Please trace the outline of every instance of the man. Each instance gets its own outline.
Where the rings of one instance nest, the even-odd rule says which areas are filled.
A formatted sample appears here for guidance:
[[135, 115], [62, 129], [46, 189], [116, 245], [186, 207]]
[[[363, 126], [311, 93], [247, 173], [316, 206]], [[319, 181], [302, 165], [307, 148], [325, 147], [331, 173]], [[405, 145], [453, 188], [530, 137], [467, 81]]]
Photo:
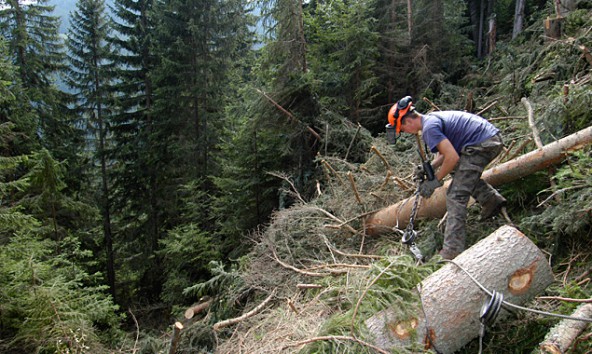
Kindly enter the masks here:
[[397, 135], [401, 132], [416, 134], [421, 130], [423, 139], [430, 150], [437, 155], [431, 163], [436, 172], [433, 180], [426, 180], [418, 187], [421, 197], [429, 198], [436, 188], [440, 187], [445, 176], [451, 174], [453, 178], [446, 195], [447, 216], [443, 247], [439, 254], [445, 259], [453, 259], [465, 249], [466, 233], [467, 204], [471, 195], [481, 206], [481, 221], [498, 214], [507, 201], [497, 190], [480, 178], [484, 169], [503, 149], [503, 143], [499, 133], [499, 129], [480, 116], [462, 111], [441, 111], [425, 114], [416, 113], [411, 97], [407, 96], [398, 101], [390, 110], [388, 116], [389, 123], [395, 130]]

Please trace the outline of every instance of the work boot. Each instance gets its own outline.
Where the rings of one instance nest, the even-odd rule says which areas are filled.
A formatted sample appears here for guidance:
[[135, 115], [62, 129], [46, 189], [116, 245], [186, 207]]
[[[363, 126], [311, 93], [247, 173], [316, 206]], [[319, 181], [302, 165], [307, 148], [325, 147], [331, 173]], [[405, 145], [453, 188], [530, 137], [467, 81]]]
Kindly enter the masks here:
[[485, 220], [494, 216], [498, 214], [501, 210], [501, 208], [505, 206], [507, 201], [504, 197], [499, 194], [496, 194], [488, 199], [482, 206], [480, 220]]
[[459, 252], [444, 248], [441, 250], [440, 250], [438, 254], [444, 259], [447, 260], [451, 260], [453, 259], [461, 253]]

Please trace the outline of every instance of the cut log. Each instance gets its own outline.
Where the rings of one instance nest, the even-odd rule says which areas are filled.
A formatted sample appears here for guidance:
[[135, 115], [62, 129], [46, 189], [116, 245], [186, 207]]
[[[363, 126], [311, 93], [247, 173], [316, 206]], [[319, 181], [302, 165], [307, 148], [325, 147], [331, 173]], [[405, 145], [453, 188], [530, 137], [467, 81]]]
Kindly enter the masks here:
[[[565, 319], [551, 329], [539, 347], [540, 353], [559, 354], [566, 353], [576, 338], [585, 330], [588, 325], [588, 322]], [[579, 306], [571, 316], [579, 318], [592, 318], [592, 304], [584, 304]]]
[[[460, 266], [488, 290], [503, 294], [504, 300], [516, 305], [522, 305], [546, 289], [553, 281], [552, 271], [543, 253], [523, 234], [512, 226], [503, 226], [477, 243], [453, 260], [457, 265], [448, 263], [422, 281], [419, 287], [420, 307], [412, 315], [404, 315], [392, 306], [378, 313], [366, 320], [366, 325], [374, 339], [374, 344], [382, 349], [395, 352], [414, 343], [441, 353], [454, 353], [479, 335], [481, 307], [489, 300], [489, 296], [462, 270], [457, 266]], [[503, 307], [496, 320], [500, 321], [509, 315]]]
[[[485, 171], [482, 178], [494, 187], [514, 181], [562, 162], [569, 152], [578, 150], [592, 143], [592, 126], [526, 154]], [[368, 235], [375, 236], [385, 232], [392, 231], [393, 227], [401, 229], [405, 228], [409, 220], [413, 204], [413, 196], [369, 215], [366, 221]], [[422, 200], [417, 213], [416, 219], [427, 218], [439, 218], [445, 215], [446, 209], [446, 191], [451, 181], [446, 181], [442, 187], [437, 189], [429, 199]]]
[[184, 316], [187, 320], [191, 319], [197, 314], [208, 308], [211, 304], [213, 300], [210, 300], [203, 302], [193, 306], [189, 308], [185, 311]]

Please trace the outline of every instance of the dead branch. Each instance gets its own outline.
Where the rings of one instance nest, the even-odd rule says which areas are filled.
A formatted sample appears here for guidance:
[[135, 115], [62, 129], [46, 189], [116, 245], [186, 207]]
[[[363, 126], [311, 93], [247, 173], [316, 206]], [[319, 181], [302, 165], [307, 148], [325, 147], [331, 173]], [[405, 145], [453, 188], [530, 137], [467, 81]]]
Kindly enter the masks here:
[[306, 127], [306, 128], [318, 141], [322, 141], [321, 137], [319, 136], [317, 132], [313, 130], [310, 126], [307, 126], [298, 119], [274, 100], [270, 97], [264, 92], [258, 89], [257, 88], [257, 92], [258, 92], [262, 95], [291, 120], [296, 122]]
[[387, 170], [387, 174], [385, 178], [383, 183], [380, 185], [379, 190], [381, 190], [387, 186], [390, 178], [392, 177], [392, 172], [391, 170]]
[[528, 118], [525, 116], [505, 116], [501, 117], [497, 117], [488, 119], [490, 122], [493, 121], [509, 120], [514, 119], [523, 119]]
[[319, 341], [332, 340], [336, 341], [343, 340], [348, 341], [352, 341], [367, 347], [373, 349], [379, 353], [384, 354], [389, 354], [388, 352], [381, 349], [371, 344], [358, 339], [354, 337], [344, 336], [319, 336], [321, 337], [316, 337], [290, 344], [283, 347], [282, 350], [289, 348], [294, 347], [300, 346]]
[[532, 142], [532, 138], [528, 138], [515, 150], [513, 154], [508, 157], [508, 160], [511, 160], [518, 156], [525, 147]]
[[588, 187], [584, 185], [580, 185], [578, 186], [574, 186], [565, 188], [555, 191], [548, 197], [537, 205], [537, 208], [540, 207], [548, 202], [550, 199], [558, 197], [561, 193], [568, 191], [576, 189], [584, 188]]
[[323, 286], [318, 284], [298, 284], [295, 286], [299, 289], [318, 289], [323, 288]]
[[315, 277], [325, 277], [329, 275], [331, 275], [327, 273], [324, 273], [310, 272], [299, 269], [291, 265], [285, 263], [280, 260], [275, 252], [276, 251], [272, 251], [274, 260], [278, 263], [283, 267], [303, 275]]
[[521, 101], [526, 108], [528, 113], [528, 119], [529, 125], [531, 129], [536, 146], [540, 149], [544, 146], [540, 138], [540, 134], [536, 125], [534, 121], [534, 116], [533, 109], [530, 103], [526, 97], [522, 97]]
[[290, 308], [294, 313], [299, 314], [299, 312], [296, 307], [294, 303], [291, 299], [288, 298], [287, 301], [287, 303]]
[[354, 142], [358, 135], [361, 128], [361, 126], [358, 122], [358, 126], [354, 135], [351, 140], [347, 150], [345, 156], [344, 160], [347, 160], [349, 154], [352, 146]]
[[361, 258], [370, 259], [382, 259], [385, 257], [381, 256], [375, 255], [353, 254], [345, 253], [333, 247], [333, 251], [338, 254], [347, 257]]
[[497, 105], [497, 101], [495, 101], [491, 103], [484, 108], [480, 111], [477, 113], [476, 114], [480, 116], [487, 111], [492, 107], [496, 105]]
[[138, 350], [137, 346], [140, 334], [140, 330], [138, 322], [135, 316], [131, 310], [132, 309], [128, 309], [128, 311], [132, 317], [133, 320], [136, 328], [136, 335], [134, 345], [132, 350], [132, 354], [137, 352], [136, 351]]
[[307, 268], [307, 270], [313, 270], [331, 268], [339, 267], [346, 268], [371, 269], [369, 265], [348, 264], [344, 263], [336, 263], [334, 264], [325, 264]]
[[390, 166], [388, 162], [384, 157], [378, 150], [375, 146], [372, 146], [370, 150], [370, 151], [375, 153], [382, 161], [389, 172], [391, 170]]
[[393, 179], [394, 182], [404, 191], [408, 191], [414, 188], [412, 186], [408, 184], [403, 180], [398, 177], [394, 176]]
[[539, 300], [555, 300], [567, 302], [576, 303], [592, 303], [592, 298], [588, 299], [579, 299], [569, 298], [554, 296], [541, 296], [536, 298]]
[[217, 323], [213, 325], [214, 331], [218, 331], [223, 328], [229, 326], [233, 325], [251, 317], [258, 313], [272, 300], [275, 295], [275, 289], [263, 302], [256, 307], [250, 311], [238, 317], [225, 320]]
[[[323, 209], [319, 207], [310, 207], [311, 210], [319, 211], [327, 216], [331, 219], [339, 223], [338, 228], [346, 227], [348, 231], [352, 232], [352, 233], [356, 234], [358, 233], [354, 228], [349, 225], [348, 226], [349, 221], [344, 221], [340, 219], [334, 215]], [[332, 227], [331, 225], [327, 225], [324, 227]]]
[[350, 184], [354, 192], [354, 194], [358, 203], [358, 204], [363, 205], [363, 203], [360, 196], [358, 191], [354, 180], [353, 175], [351, 172], [347, 172], [347, 175], [350, 182]]
[[505, 148], [503, 154], [498, 155], [498, 156], [492, 164], [493, 165], [497, 164], [499, 162], [503, 161], [504, 158], [509, 154], [511, 150], [514, 146], [515, 145], [517, 140], [512, 140], [507, 148]]
[[328, 170], [332, 172], [332, 174], [336, 176], [340, 183], [344, 186], [345, 186], [345, 184], [341, 177], [339, 175], [325, 159], [324, 158], [321, 162]]
[[267, 174], [274, 176], [281, 179], [285, 181], [291, 186], [291, 190], [293, 191], [293, 195], [300, 201], [305, 204], [306, 203], [303, 199], [293, 183], [289, 178], [289, 177], [283, 174], [280, 174], [272, 172], [267, 172]]
[[426, 97], [423, 97], [422, 100], [428, 103], [434, 110], [441, 111], [441, 109]]

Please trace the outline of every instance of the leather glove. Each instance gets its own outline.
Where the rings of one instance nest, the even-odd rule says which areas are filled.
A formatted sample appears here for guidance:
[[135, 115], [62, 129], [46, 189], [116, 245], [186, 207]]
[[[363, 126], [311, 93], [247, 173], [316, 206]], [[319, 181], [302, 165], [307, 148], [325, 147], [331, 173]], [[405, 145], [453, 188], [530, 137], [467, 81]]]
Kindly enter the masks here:
[[438, 188], [443, 184], [436, 178], [432, 180], [427, 180], [421, 183], [419, 187], [419, 193], [422, 197], [427, 198], [431, 197], [431, 196], [435, 190], [436, 189]]

